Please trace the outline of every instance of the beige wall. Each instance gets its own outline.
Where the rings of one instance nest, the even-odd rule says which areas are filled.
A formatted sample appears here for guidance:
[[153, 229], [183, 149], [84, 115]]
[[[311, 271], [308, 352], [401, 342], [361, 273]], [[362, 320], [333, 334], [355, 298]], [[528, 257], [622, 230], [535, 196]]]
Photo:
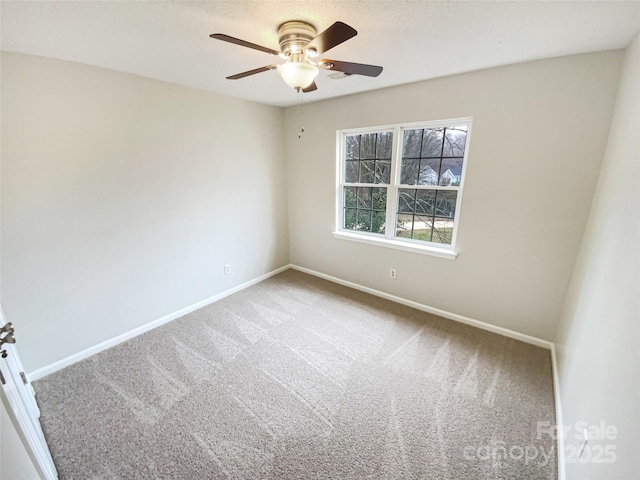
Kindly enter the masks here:
[[[288, 263], [288, 237], [282, 137], [282, 110], [112, 71], [40, 57], [2, 53], [2, 300], [6, 318], [14, 323], [25, 370], [32, 371], [214, 295]], [[232, 275], [224, 276], [223, 264], [231, 263]]]
[[566, 442], [569, 449], [580, 447], [580, 440], [575, 438], [576, 421], [598, 426], [602, 422], [616, 427], [619, 433], [615, 439], [591, 440], [591, 446], [612, 445], [617, 457], [615, 463], [566, 463], [567, 479], [640, 479], [640, 460], [638, 456], [640, 441], [640, 155], [640, 34], [627, 49], [606, 152], [584, 237], [565, 304], [557, 338], [558, 362], [563, 423], [572, 428]]
[[[287, 161], [291, 263], [308, 268], [441, 309], [552, 341], [586, 219], [604, 150], [620, 71], [622, 52], [614, 51], [525, 63], [411, 84], [304, 105], [305, 133], [301, 140], [297, 139], [298, 109], [292, 106], [285, 113], [285, 141]], [[336, 129], [350, 128], [461, 117], [474, 116], [458, 237], [458, 259], [454, 261], [334, 239]], [[397, 268], [397, 280], [389, 279], [388, 270]]]

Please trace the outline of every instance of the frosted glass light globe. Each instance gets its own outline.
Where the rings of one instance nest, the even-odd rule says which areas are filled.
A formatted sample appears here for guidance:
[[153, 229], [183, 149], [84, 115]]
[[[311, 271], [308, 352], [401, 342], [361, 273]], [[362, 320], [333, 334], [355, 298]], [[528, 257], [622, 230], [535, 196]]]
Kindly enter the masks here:
[[320, 71], [316, 66], [306, 62], [288, 62], [278, 66], [278, 72], [288, 86], [295, 89], [303, 89], [309, 86], [314, 80]]

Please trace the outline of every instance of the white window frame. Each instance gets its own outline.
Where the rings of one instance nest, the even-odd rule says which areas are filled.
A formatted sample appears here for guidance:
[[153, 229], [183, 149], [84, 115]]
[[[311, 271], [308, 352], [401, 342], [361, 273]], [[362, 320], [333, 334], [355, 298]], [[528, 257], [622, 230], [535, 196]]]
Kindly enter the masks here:
[[[339, 130], [336, 134], [337, 143], [336, 162], [336, 202], [334, 238], [353, 241], [455, 260], [458, 254], [455, 248], [461, 214], [461, 206], [467, 167], [473, 117], [459, 118], [373, 127]], [[458, 126], [467, 126], [466, 142], [462, 168], [460, 185], [455, 187], [434, 185], [407, 185], [399, 184], [404, 131], [409, 130]], [[434, 242], [395, 237], [396, 215], [398, 207], [398, 192], [400, 188], [436, 190], [457, 190], [456, 206], [451, 245]], [[345, 182], [346, 140], [347, 135], [374, 133], [393, 132], [390, 184], [373, 184], [365, 183], [353, 184]], [[344, 186], [373, 187], [387, 187], [386, 226], [384, 235], [370, 232], [358, 231], [343, 228], [344, 220]]]

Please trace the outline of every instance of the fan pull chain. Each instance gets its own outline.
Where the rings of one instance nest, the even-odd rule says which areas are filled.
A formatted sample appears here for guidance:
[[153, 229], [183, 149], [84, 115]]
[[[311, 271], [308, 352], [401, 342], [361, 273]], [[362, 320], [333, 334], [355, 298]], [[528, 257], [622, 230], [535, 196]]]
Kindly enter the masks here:
[[304, 127], [302, 123], [303, 118], [302, 99], [302, 89], [298, 88], [297, 90], [298, 94], [298, 100], [299, 122], [298, 137], [300, 140], [304, 132]]

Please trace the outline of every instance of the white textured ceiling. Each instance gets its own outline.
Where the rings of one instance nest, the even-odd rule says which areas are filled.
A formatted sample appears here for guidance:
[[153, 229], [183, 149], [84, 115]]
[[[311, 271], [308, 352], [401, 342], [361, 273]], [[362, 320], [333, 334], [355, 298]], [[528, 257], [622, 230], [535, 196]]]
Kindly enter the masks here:
[[63, 59], [135, 74], [195, 88], [278, 106], [294, 105], [298, 96], [272, 71], [235, 81], [225, 80], [226, 76], [273, 63], [273, 57], [257, 51], [210, 39], [210, 33], [223, 33], [278, 50], [277, 27], [286, 20], [304, 20], [323, 30], [339, 19], [359, 31], [356, 37], [336, 47], [323, 56], [337, 60], [382, 65], [385, 71], [377, 78], [352, 76], [337, 80], [327, 77], [331, 72], [321, 71], [317, 80], [318, 90], [305, 95], [306, 102], [506, 64], [579, 53], [624, 48], [640, 29], [640, 1], [536, 1], [528, 2], [454, 1], [306, 1], [3, 1], [1, 5], [1, 45], [3, 50]]

